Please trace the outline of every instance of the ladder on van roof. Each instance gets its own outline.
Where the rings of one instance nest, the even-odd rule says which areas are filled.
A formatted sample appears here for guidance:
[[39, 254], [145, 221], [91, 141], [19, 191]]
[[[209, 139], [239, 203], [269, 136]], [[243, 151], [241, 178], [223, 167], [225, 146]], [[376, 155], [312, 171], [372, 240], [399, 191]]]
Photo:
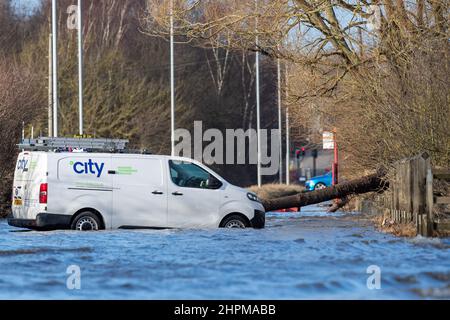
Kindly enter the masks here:
[[18, 146], [20, 150], [37, 151], [56, 151], [56, 152], [80, 150], [87, 152], [107, 152], [111, 153], [118, 152], [124, 152], [129, 141], [125, 139], [82, 138], [65, 138], [43, 137], [35, 139], [22, 139]]

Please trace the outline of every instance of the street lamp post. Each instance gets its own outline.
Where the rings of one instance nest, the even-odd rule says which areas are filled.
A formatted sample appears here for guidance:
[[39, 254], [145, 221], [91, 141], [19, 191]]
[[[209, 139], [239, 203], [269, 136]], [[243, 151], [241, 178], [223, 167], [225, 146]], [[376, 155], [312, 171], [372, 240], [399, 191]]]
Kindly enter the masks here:
[[175, 157], [175, 91], [174, 68], [174, 32], [173, 9], [173, 0], [171, 0], [170, 3], [170, 75], [171, 97], [171, 155]]
[[278, 89], [278, 117], [279, 139], [279, 153], [280, 151], [279, 160], [279, 179], [280, 185], [283, 181], [282, 166], [282, 121], [281, 107], [282, 103], [281, 92], [281, 71], [280, 60], [278, 57], [277, 62], [277, 67]]
[[[259, 63], [259, 53], [258, 48], [259, 44], [258, 27], [258, 19], [256, 16], [256, 24], [255, 28], [256, 38], [256, 55], [255, 59], [256, 79], [256, 94], [257, 116], [257, 181], [259, 188], [262, 184], [261, 171], [261, 143], [260, 120], [260, 86]], [[255, 0], [256, 12], [258, 14], [258, 0]]]
[[288, 95], [289, 95], [288, 88], [289, 77], [288, 76], [288, 68], [286, 63], [285, 77], [286, 77], [285, 83], [286, 91], [286, 157], [285, 155], [286, 161], [286, 184], [289, 185], [290, 183], [290, 125], [289, 120], [290, 115], [289, 114]]
[[57, 0], [52, 0], [52, 82], [53, 88], [52, 92], [53, 102], [53, 136], [58, 138], [58, 81], [57, 83], [58, 72], [57, 67], [58, 67], [57, 44]]
[[78, 60], [79, 86], [79, 133], [82, 137], [83, 133], [83, 54], [82, 31], [83, 33], [82, 26], [82, 0], [78, 0], [78, 17], [77, 21], [78, 25], [78, 56], [79, 62]]

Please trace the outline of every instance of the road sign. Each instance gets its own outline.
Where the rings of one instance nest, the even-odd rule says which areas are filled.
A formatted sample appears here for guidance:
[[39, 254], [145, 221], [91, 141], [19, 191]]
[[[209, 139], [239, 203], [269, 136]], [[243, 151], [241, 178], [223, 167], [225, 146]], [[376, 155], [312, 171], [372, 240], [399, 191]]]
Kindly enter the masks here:
[[323, 133], [323, 149], [334, 149], [334, 136], [333, 132], [330, 132], [326, 131], [324, 132]]

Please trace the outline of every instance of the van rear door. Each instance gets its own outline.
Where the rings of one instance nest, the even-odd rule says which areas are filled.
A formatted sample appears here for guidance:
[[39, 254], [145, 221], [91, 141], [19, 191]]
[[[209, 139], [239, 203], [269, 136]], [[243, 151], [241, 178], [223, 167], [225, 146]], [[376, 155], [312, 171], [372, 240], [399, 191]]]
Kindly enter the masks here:
[[113, 179], [113, 216], [112, 220], [113, 228], [136, 228], [143, 227], [158, 228], [167, 226], [167, 184], [163, 169], [163, 161], [157, 158], [132, 156], [126, 155], [118, 155], [112, 157]]
[[15, 170], [12, 194], [12, 210], [14, 218], [19, 219], [36, 219], [37, 214], [45, 211], [46, 205], [39, 203], [40, 188], [42, 183], [43, 184], [47, 182], [47, 157], [45, 153], [33, 152], [23, 152], [19, 154]]

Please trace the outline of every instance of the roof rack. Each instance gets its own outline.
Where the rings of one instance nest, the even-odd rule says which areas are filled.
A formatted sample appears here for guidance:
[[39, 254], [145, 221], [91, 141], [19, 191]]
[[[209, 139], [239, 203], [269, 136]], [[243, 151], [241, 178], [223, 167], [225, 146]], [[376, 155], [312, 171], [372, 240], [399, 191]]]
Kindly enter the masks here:
[[33, 151], [50, 151], [61, 152], [78, 150], [88, 152], [106, 152], [110, 153], [119, 152], [124, 152], [129, 141], [130, 140], [120, 139], [84, 138], [65, 138], [43, 137], [35, 139], [22, 139], [18, 145], [19, 149]]

